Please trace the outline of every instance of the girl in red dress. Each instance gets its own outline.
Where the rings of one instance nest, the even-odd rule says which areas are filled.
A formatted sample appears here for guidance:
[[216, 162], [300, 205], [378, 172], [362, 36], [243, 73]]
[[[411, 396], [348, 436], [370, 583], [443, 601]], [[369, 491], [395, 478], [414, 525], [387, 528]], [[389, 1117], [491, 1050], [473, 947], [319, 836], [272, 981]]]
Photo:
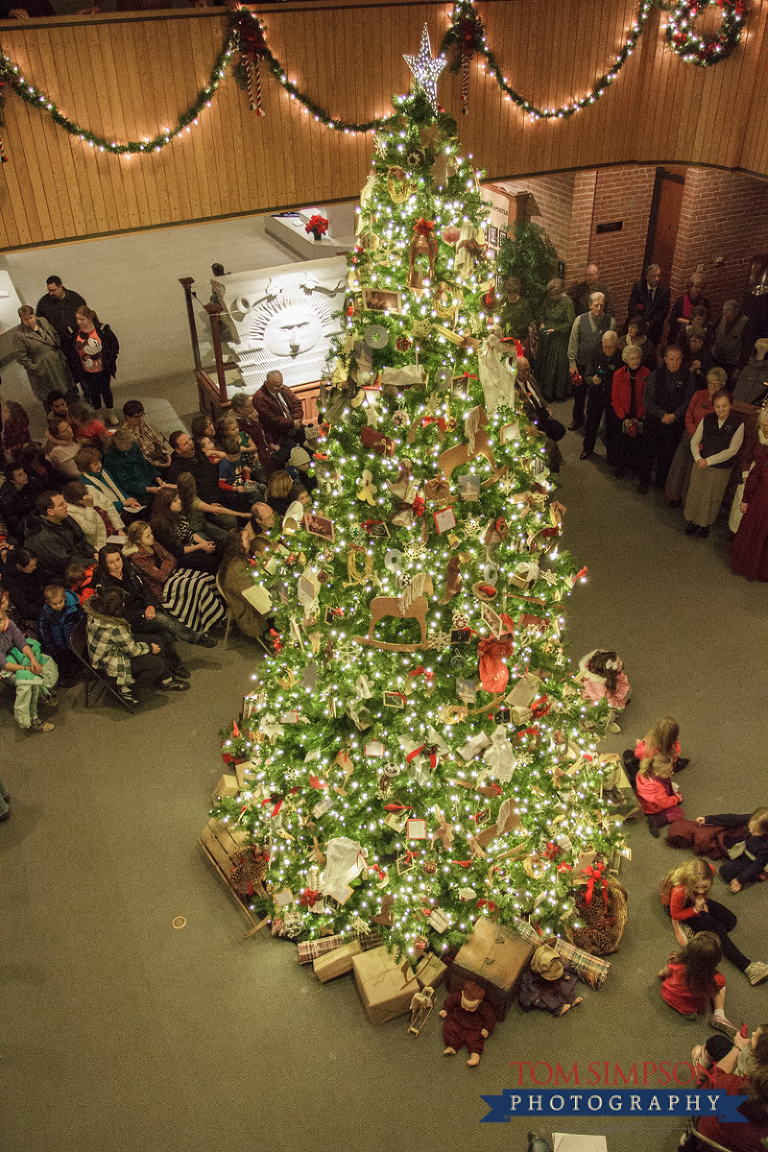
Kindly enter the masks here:
[[717, 970], [722, 956], [719, 939], [712, 931], [699, 932], [681, 951], [672, 953], [667, 964], [658, 974], [662, 980], [661, 993], [663, 1000], [687, 1019], [694, 1019], [709, 1006], [714, 1010], [710, 1023], [713, 1028], [733, 1036], [738, 1029], [726, 1019], [724, 1011], [726, 980]]

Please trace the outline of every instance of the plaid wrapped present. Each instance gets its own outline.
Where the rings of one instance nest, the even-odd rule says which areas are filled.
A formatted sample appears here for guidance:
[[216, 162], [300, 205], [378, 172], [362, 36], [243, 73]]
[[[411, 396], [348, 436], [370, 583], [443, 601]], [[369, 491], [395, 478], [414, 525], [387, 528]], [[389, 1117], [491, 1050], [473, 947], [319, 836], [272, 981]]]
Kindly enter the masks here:
[[526, 921], [515, 919], [515, 929], [524, 940], [536, 946], [541, 943], [549, 943], [564, 959], [568, 961], [582, 980], [595, 990], [600, 990], [608, 975], [611, 964], [600, 957], [592, 955], [565, 940], [555, 937], [540, 935], [532, 925]]
[[298, 943], [298, 964], [305, 964], [310, 963], [315, 959], [339, 948], [356, 939], [359, 943], [362, 952], [381, 946], [382, 941], [378, 933], [373, 932], [356, 936], [347, 933], [323, 937]]

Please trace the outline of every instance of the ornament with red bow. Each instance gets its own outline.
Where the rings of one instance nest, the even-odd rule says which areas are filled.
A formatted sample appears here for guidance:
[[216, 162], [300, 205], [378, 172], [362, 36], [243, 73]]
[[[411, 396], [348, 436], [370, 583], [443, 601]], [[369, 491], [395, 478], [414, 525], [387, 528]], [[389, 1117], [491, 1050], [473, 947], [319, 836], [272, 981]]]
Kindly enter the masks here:
[[585, 902], [587, 908], [591, 906], [593, 897], [595, 882], [602, 884], [604, 900], [607, 902], [607, 893], [608, 887], [606, 879], [602, 875], [605, 865], [603, 864], [598, 864], [594, 866], [589, 866], [583, 870], [583, 874], [588, 878]]
[[506, 661], [513, 653], [513, 644], [512, 637], [507, 634], [498, 639], [494, 638], [487, 638], [480, 641], [478, 645], [479, 661], [479, 673], [483, 689], [487, 692], [494, 694], [498, 694], [504, 691], [509, 679], [509, 673]]
[[461, 94], [462, 114], [467, 115], [468, 108], [469, 65], [476, 54], [486, 54], [484, 23], [473, 4], [464, 2], [455, 6], [451, 25], [441, 44], [441, 52], [445, 53], [453, 47], [456, 51], [450, 67], [452, 72], [461, 74]]

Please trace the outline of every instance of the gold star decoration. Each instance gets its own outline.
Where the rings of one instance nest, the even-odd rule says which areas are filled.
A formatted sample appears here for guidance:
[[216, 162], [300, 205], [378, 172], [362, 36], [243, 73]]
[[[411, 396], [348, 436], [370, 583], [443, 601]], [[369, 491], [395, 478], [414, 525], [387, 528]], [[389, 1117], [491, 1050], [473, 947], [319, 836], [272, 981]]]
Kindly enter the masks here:
[[404, 54], [404, 58], [415, 79], [417, 84], [424, 92], [434, 112], [438, 113], [437, 94], [437, 79], [447, 63], [445, 56], [432, 57], [430, 40], [427, 26], [425, 23], [418, 57]]

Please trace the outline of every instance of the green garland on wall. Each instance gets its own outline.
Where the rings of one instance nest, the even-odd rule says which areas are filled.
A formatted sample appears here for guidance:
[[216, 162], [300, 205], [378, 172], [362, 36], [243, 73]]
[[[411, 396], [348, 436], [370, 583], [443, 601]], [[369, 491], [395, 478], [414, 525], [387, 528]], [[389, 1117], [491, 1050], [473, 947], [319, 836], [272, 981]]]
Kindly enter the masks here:
[[[173, 128], [141, 141], [118, 142], [99, 135], [70, 120], [49, 96], [25, 78], [0, 47], [0, 123], [2, 127], [3, 86], [7, 86], [26, 103], [47, 113], [60, 127], [92, 148], [117, 155], [153, 153], [163, 148], [197, 123], [199, 115], [212, 101], [228, 67], [232, 66], [235, 81], [248, 92], [252, 110], [261, 115], [259, 62], [263, 60], [271, 74], [288, 94], [302, 105], [306, 113], [329, 128], [347, 133], [365, 133], [386, 127], [393, 120], [392, 116], [357, 123], [333, 117], [287, 76], [285, 69], [266, 43], [264, 23], [245, 8], [239, 7], [228, 13], [229, 28], [221, 51], [216, 58], [207, 86], [200, 90], [193, 104], [181, 115]], [[605, 93], [632, 53], [653, 6], [664, 6], [661, 0], [642, 0], [640, 10], [624, 45], [610, 68], [585, 96], [556, 108], [541, 108], [527, 100], [510, 86], [495, 56], [486, 43], [484, 24], [472, 0], [456, 0], [449, 29], [442, 40], [441, 51], [454, 53], [453, 71], [462, 73], [462, 105], [466, 112], [470, 60], [477, 54], [485, 60], [484, 67], [492, 74], [504, 94], [533, 119], [565, 119], [593, 104]], [[738, 41], [745, 9], [743, 0], [716, 0], [725, 9], [738, 8], [738, 16], [732, 29], [729, 24], [726, 50], [692, 55], [684, 50], [691, 47], [670, 37], [674, 50], [697, 64], [717, 63], [730, 52]], [[679, 22], [681, 11], [688, 10], [691, 21], [704, 5], [704, 0], [683, 0], [673, 5], [673, 17]], [[0, 161], [7, 161], [0, 140]], [[690, 22], [683, 27], [689, 36]], [[680, 37], [680, 30], [676, 23], [675, 30]]]

